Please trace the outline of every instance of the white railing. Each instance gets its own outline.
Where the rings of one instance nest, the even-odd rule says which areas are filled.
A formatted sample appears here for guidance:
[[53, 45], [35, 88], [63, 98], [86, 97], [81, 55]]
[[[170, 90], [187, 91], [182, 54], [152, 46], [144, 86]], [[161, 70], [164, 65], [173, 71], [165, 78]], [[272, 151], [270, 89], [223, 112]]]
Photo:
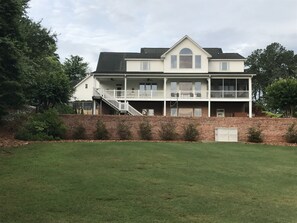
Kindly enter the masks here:
[[211, 93], [211, 98], [249, 98], [249, 91], [228, 91], [224, 90], [216, 91], [212, 90]]
[[128, 102], [121, 102], [116, 99], [116, 98], [112, 96], [116, 94], [111, 95], [110, 92], [112, 91], [107, 91], [100, 89], [95, 89], [94, 91], [96, 96], [100, 95], [104, 101], [117, 110], [121, 112], [128, 112], [132, 115], [142, 115], [141, 113], [130, 105], [129, 104]]
[[176, 91], [174, 92], [168, 92], [167, 94], [167, 98], [171, 98], [188, 99], [207, 99], [208, 97], [208, 91]]
[[[147, 91], [135, 90], [127, 90], [126, 93], [126, 98], [127, 100], [132, 99], [164, 99], [164, 91], [162, 90], [151, 90]], [[176, 91], [174, 92], [167, 92], [166, 94], [166, 98], [169, 99], [175, 98], [184, 99], [208, 99], [208, 91]], [[211, 98], [249, 98], [249, 91], [230, 91], [220, 90], [216, 91], [212, 90], [210, 94]], [[116, 100], [124, 100], [125, 98], [125, 91], [123, 90], [103, 90], [101, 94], [106, 98], [110, 98]]]

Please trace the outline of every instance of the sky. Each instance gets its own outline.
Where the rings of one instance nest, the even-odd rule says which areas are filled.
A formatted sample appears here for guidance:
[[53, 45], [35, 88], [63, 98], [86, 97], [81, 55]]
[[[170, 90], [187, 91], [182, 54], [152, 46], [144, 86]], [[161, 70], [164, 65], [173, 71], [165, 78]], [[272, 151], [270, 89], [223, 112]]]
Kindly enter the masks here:
[[139, 52], [141, 47], [171, 47], [185, 35], [189, 36], [202, 47], [220, 47], [225, 52], [237, 52], [247, 58], [255, 49], [263, 49], [268, 45], [277, 41], [289, 50], [294, 50], [297, 55], [297, 0], [182, 0], [30, 0], [27, 12], [30, 18], [37, 22], [41, 21], [42, 25], [58, 35], [58, 53], [62, 62], [71, 55], [78, 55], [84, 58], [84, 61], [89, 63], [90, 71], [95, 71], [100, 52]]

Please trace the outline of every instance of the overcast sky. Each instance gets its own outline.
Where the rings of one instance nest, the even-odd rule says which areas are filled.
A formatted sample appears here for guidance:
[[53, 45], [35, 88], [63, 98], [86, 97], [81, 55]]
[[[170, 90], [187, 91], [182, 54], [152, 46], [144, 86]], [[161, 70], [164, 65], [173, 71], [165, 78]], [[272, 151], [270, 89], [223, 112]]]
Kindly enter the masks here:
[[62, 61], [71, 55], [80, 55], [90, 64], [91, 71], [95, 70], [99, 54], [103, 51], [118, 51], [139, 52], [141, 47], [170, 47], [185, 35], [189, 36], [203, 47], [222, 47], [224, 52], [237, 52], [246, 57], [255, 49], [262, 48], [273, 42], [278, 42], [290, 50], [297, 52], [297, 0], [176, 0], [30, 0], [28, 14], [34, 21], [42, 21], [42, 25], [58, 34], [58, 52]]

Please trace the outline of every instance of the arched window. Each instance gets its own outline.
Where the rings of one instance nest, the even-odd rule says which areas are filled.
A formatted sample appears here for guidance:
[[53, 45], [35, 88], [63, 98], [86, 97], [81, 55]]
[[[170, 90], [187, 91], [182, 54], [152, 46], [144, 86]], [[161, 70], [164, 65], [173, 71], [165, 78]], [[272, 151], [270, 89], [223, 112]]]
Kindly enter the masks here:
[[192, 60], [193, 62], [192, 55], [193, 54], [191, 50], [192, 49], [187, 48], [183, 48], [180, 52], [179, 57], [179, 67], [182, 68], [192, 68]]

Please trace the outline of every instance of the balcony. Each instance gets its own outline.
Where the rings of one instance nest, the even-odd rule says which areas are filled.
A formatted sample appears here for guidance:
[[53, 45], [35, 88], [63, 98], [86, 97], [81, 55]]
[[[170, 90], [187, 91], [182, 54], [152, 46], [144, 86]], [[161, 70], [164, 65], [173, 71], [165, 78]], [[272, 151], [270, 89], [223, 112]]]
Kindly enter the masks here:
[[[136, 90], [126, 90], [126, 100], [164, 100], [164, 90], [150, 90], [146, 91]], [[178, 99], [179, 100], [195, 100], [204, 99], [204, 100], [208, 99], [208, 91], [202, 91], [198, 92], [192, 91], [177, 91], [173, 92], [167, 91], [165, 95], [166, 95], [166, 100]], [[220, 91], [211, 91], [210, 95], [212, 99], [249, 99], [249, 91], [226, 91], [222, 90]], [[125, 100], [125, 90], [101, 90], [102, 94], [106, 94], [118, 100]]]

